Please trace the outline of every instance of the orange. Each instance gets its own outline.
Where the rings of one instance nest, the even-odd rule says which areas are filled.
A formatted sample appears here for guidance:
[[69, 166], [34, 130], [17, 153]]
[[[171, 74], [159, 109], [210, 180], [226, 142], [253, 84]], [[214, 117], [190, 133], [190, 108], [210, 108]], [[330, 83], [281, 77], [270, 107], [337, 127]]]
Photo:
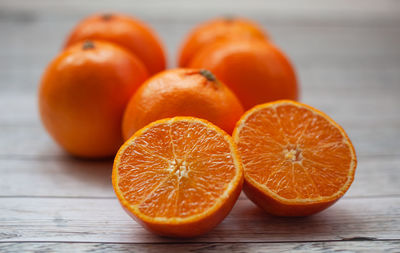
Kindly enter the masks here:
[[353, 181], [357, 162], [355, 151], [351, 142], [344, 130], [325, 114], [309, 106], [294, 101], [282, 100], [257, 106], [244, 114], [236, 127], [233, 135], [243, 162], [245, 177], [244, 191], [251, 200], [270, 214], [281, 216], [304, 216], [313, 214], [323, 210], [331, 205], [344, 195]]
[[151, 123], [135, 133], [120, 149], [115, 157], [112, 176], [113, 187], [118, 198], [125, 210], [138, 222], [149, 230], [159, 235], [177, 237], [190, 237], [200, 235], [209, 231], [223, 220], [231, 210], [241, 191], [243, 180], [243, 172], [234, 142], [231, 137], [218, 127], [204, 120], [191, 117], [176, 117], [169, 119], [164, 119]]
[[250, 39], [252, 40], [234, 40], [218, 41], [207, 46], [196, 55], [188, 66], [195, 68], [204, 68], [211, 71], [235, 93], [242, 103], [246, 111], [255, 105], [280, 99], [289, 99], [296, 100], [298, 97], [298, 86], [294, 70], [291, 64], [287, 58], [279, 49], [269, 42], [262, 40]]
[[187, 67], [194, 56], [198, 52], [204, 47], [217, 40], [234, 39], [242, 40], [243, 39], [252, 38], [267, 39], [267, 35], [259, 25], [249, 20], [243, 18], [227, 17], [217, 18], [198, 25], [187, 37], [181, 46], [178, 58], [179, 58], [178, 66], [183, 67]]
[[141, 60], [147, 68], [150, 74], [154, 74], [165, 69], [166, 65], [165, 53], [160, 41], [152, 30], [144, 23], [138, 20], [128, 16], [116, 13], [111, 14], [96, 14], [88, 17], [80, 22], [72, 31], [66, 41], [65, 48], [77, 42], [87, 40], [103, 40], [111, 42], [123, 47], [137, 56]]
[[224, 84], [220, 82], [207, 70], [191, 69], [175, 69], [162, 72], [145, 82], [134, 95], [130, 101], [125, 112], [122, 125], [124, 139], [127, 139], [138, 130], [153, 121], [164, 118], [178, 116], [191, 116], [205, 119], [215, 124], [230, 134], [232, 133], [236, 123], [243, 113], [243, 109], [239, 101], [236, 97]]
[[121, 122], [123, 113], [129, 99], [139, 86], [148, 76], [146, 69], [139, 59], [124, 49], [110, 43], [93, 41], [87, 41], [82, 43], [78, 43], [59, 54], [48, 66], [42, 78], [39, 93], [39, 107], [42, 120], [44, 125], [52, 137], [65, 149], [72, 154], [81, 157], [104, 157], [114, 155], [123, 142], [121, 134]]

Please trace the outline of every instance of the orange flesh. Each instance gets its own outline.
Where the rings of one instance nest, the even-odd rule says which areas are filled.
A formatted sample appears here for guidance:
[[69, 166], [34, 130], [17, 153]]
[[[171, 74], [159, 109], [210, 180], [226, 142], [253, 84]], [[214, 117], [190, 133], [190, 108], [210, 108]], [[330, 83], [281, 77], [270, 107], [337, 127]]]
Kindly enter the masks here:
[[138, 131], [120, 150], [121, 155], [115, 166], [117, 170], [117, 185], [119, 190], [132, 209], [136, 210], [140, 215], [144, 215], [150, 218], [186, 218], [206, 211], [215, 205], [238, 174], [238, 167], [233, 158], [232, 147], [221, 130], [217, 131], [202, 121], [191, 121], [170, 119], [158, 121], [150, 127]]
[[254, 181], [265, 190], [278, 198], [292, 202], [321, 201], [343, 195], [351, 183], [355, 168], [355, 152], [348, 138], [342, 129], [330, 119], [318, 112], [294, 102], [286, 102], [278, 103], [274, 102], [269, 106], [257, 107], [242, 121], [237, 133], [235, 133], [239, 151], [243, 162], [246, 177]]

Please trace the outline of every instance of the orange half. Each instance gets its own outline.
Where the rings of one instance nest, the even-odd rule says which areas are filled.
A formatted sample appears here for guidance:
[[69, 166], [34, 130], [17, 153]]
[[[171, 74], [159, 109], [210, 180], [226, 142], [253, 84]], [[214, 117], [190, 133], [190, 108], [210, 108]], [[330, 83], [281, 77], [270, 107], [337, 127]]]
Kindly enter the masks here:
[[344, 130], [327, 115], [307, 105], [288, 100], [281, 100], [257, 106], [245, 113], [237, 124], [233, 136], [243, 163], [245, 177], [244, 190], [247, 196], [260, 207], [272, 214], [280, 216], [305, 216], [321, 211], [334, 203], [345, 194], [353, 181], [357, 162], [354, 147]]
[[153, 122], [135, 133], [120, 149], [115, 158], [112, 177], [113, 184], [116, 194], [125, 210], [136, 220], [150, 231], [160, 235], [176, 237], [191, 237], [206, 233], [222, 221], [231, 210], [241, 191], [243, 182], [243, 173], [236, 147], [231, 137], [218, 127], [204, 120], [191, 117], [177, 117], [169, 119], [164, 119]]

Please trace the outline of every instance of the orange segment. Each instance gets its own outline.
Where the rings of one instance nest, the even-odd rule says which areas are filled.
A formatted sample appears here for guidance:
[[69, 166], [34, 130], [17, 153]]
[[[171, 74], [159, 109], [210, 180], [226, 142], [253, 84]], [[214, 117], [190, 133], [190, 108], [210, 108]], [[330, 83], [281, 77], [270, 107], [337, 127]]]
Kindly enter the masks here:
[[282, 100], [257, 106], [246, 113], [237, 124], [234, 134], [234, 138], [241, 156], [245, 173], [245, 191], [249, 198], [268, 212], [276, 215], [291, 216], [301, 216], [318, 212], [332, 204], [342, 196], [350, 186], [353, 180], [356, 166], [356, 155], [350, 140], [342, 128], [325, 114], [311, 107], [297, 102], [286, 100]]
[[222, 221], [232, 208], [241, 190], [243, 179], [243, 173], [234, 142], [231, 137], [219, 128], [204, 120], [190, 117], [176, 117], [171, 119], [165, 119], [154, 122], [135, 133], [120, 149], [115, 159], [113, 171], [113, 185], [120, 202], [131, 215], [149, 230], [161, 235], [184, 237], [199, 235], [208, 231]]

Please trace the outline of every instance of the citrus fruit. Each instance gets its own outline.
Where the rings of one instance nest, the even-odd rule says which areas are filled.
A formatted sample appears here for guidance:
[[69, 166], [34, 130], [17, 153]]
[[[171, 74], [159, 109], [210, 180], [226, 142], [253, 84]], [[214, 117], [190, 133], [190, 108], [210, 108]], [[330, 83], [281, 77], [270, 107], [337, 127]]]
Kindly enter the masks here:
[[205, 119], [215, 124], [231, 135], [236, 123], [243, 113], [243, 109], [239, 101], [236, 97], [224, 84], [220, 82], [207, 70], [191, 69], [172, 69], [160, 73], [152, 77], [142, 85], [131, 99], [124, 114], [122, 127], [124, 139], [127, 139], [138, 130], [151, 122], [159, 119], [177, 116], [191, 116]]
[[230, 211], [237, 199], [241, 191], [243, 180], [243, 173], [235, 145], [231, 137], [218, 127], [204, 120], [191, 117], [177, 117], [153, 122], [135, 133], [120, 149], [115, 157], [112, 176], [112, 181], [116, 195], [124, 208], [132, 217], [149, 230], [159, 235], [177, 237], [190, 237], [200, 235], [210, 230], [222, 221]]
[[217, 18], [198, 25], [187, 37], [182, 45], [178, 56], [179, 60], [178, 65], [181, 67], [187, 67], [194, 55], [198, 52], [205, 46], [217, 40], [233, 39], [237, 39], [241, 40], [251, 38], [267, 39], [267, 35], [259, 25], [247, 19], [232, 17], [223, 17], [221, 18]]
[[150, 74], [153, 74], [165, 69], [166, 65], [165, 53], [160, 41], [156, 36], [156, 35], [145, 23], [126, 15], [115, 13], [109, 14], [96, 14], [88, 17], [80, 22], [71, 32], [65, 43], [65, 48], [77, 42], [87, 40], [102, 40], [111, 42], [123, 47], [138, 57], [143, 62]]
[[250, 39], [252, 40], [234, 40], [218, 41], [209, 45], [199, 52], [198, 52], [189, 65], [189, 67], [198, 68], [205, 68], [212, 72], [234, 92], [242, 103], [245, 111], [258, 104], [269, 102], [280, 99], [287, 99], [296, 100], [298, 97], [298, 87], [293, 67], [287, 58], [279, 49], [269, 42], [262, 40]]
[[294, 101], [282, 100], [257, 106], [244, 114], [236, 127], [233, 135], [242, 159], [245, 176], [244, 191], [250, 200], [271, 214], [281, 216], [304, 216], [316, 213], [323, 210], [331, 205], [344, 195], [353, 181], [357, 162], [355, 151], [351, 142], [343, 129], [325, 114], [309, 106]]
[[124, 49], [114, 44], [95, 41], [86, 41], [75, 45], [60, 53], [48, 66], [42, 78], [39, 93], [39, 106], [41, 117], [45, 127], [53, 138], [71, 154], [83, 157], [104, 157], [114, 155], [123, 142], [121, 134], [121, 122], [123, 113], [129, 99], [140, 85], [148, 76], [147, 70], [139, 59]]

